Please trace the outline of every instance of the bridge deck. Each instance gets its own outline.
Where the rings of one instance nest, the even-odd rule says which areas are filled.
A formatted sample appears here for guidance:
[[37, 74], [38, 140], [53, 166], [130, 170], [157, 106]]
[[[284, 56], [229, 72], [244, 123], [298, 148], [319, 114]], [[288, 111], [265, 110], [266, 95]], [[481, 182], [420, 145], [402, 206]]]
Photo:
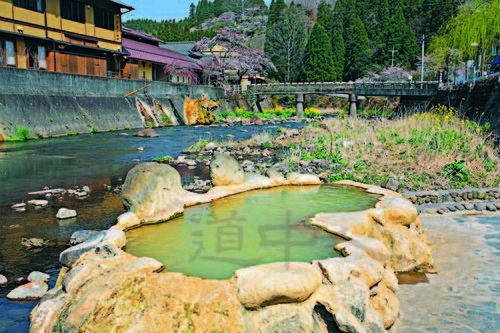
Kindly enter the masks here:
[[433, 81], [427, 82], [386, 82], [338, 83], [334, 82], [312, 83], [283, 83], [253, 84], [249, 85], [247, 90], [249, 94], [254, 95], [291, 94], [345, 94], [361, 96], [403, 96], [430, 97], [435, 95], [439, 88], [439, 83]]

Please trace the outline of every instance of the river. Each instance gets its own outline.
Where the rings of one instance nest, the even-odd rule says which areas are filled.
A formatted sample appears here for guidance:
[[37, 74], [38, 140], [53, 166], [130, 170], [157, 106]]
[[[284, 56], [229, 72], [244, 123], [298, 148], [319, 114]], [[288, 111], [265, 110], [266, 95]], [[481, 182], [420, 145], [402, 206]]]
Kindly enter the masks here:
[[[90, 134], [14, 143], [0, 142], [0, 273], [8, 278], [10, 283], [0, 288], [0, 333], [9, 332], [27, 332], [29, 328], [29, 313], [37, 302], [10, 302], [4, 297], [15, 287], [26, 282], [16, 280], [26, 278], [31, 271], [45, 272], [51, 275], [50, 288], [54, 285], [60, 266], [58, 260], [59, 253], [65, 249], [72, 233], [77, 230], [100, 230], [109, 228], [123, 211], [119, 195], [112, 190], [117, 186], [121, 185], [128, 171], [137, 163], [150, 161], [155, 157], [167, 155], [178, 156], [182, 151], [201, 138], [209, 140], [228, 140], [227, 135], [234, 135], [233, 140], [249, 138], [255, 133], [267, 131], [274, 133], [277, 127], [299, 128], [304, 125], [300, 123], [286, 123], [288, 124], [257, 126], [205, 127], [180, 126], [157, 129], [158, 137], [150, 138], [132, 137], [133, 131], [127, 131], [127, 137], [117, 132]], [[81, 200], [71, 196], [66, 196], [62, 199], [51, 199], [48, 208], [35, 209], [29, 205], [26, 212], [16, 212], [10, 207], [14, 204], [38, 198], [27, 193], [40, 190], [46, 187], [70, 189], [89, 185], [91, 190], [90, 197]], [[25, 250], [21, 245], [22, 238], [40, 238], [51, 241], [53, 246], [40, 250]], [[55, 216], [60, 207], [76, 209], [79, 216], [75, 219], [58, 221]], [[195, 173], [200, 170], [190, 170], [184, 168], [179, 170], [184, 182], [190, 182]]]

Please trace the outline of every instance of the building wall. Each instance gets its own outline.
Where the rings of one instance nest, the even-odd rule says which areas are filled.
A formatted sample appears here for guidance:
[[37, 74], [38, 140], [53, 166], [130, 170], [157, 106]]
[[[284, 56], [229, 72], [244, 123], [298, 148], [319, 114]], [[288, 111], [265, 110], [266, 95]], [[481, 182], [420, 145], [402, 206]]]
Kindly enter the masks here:
[[138, 63], [138, 71], [139, 79], [143, 79], [151, 81], [153, 80], [153, 67], [152, 63], [139, 60]]
[[21, 33], [28, 36], [33, 36], [43, 38], [47, 37], [61, 41], [67, 41], [63, 33], [72, 33], [94, 38], [98, 39], [99, 47], [119, 51], [121, 51], [121, 16], [116, 7], [106, 3], [100, 5], [101, 8], [115, 12], [114, 19], [114, 31], [95, 27], [94, 20], [94, 8], [90, 5], [86, 5], [86, 19], [85, 23], [81, 23], [61, 18], [60, 5], [60, 0], [46, 0], [47, 24], [45, 24], [45, 14], [13, 6], [11, 0], [0, 0], [0, 30], [17, 33]]

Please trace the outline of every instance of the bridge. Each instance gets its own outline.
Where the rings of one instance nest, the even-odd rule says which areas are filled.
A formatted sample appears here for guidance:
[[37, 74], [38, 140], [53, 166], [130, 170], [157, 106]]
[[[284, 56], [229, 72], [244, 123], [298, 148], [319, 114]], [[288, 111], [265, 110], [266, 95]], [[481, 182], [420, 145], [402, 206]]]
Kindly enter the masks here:
[[339, 94], [348, 95], [350, 104], [349, 112], [350, 116], [356, 116], [356, 104], [358, 96], [389, 96], [402, 97], [429, 98], [437, 94], [439, 87], [439, 82], [435, 81], [413, 82], [405, 81], [407, 82], [369, 82], [353, 83], [338, 82], [294, 83], [282, 83], [250, 84], [247, 88], [247, 92], [250, 98], [255, 99], [258, 110], [262, 112], [259, 96], [264, 95], [297, 95], [297, 115], [303, 115], [304, 109], [304, 94], [321, 94], [326, 95]]

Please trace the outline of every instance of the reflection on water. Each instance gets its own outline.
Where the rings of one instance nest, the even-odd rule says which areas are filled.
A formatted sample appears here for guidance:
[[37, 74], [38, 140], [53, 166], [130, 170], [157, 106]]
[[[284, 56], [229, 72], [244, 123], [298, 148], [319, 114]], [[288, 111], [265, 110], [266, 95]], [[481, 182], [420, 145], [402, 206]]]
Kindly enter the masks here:
[[332, 249], [340, 240], [329, 235], [319, 229], [304, 225], [304, 220], [320, 212], [345, 212], [362, 210], [373, 207], [379, 197], [356, 188], [333, 186], [317, 186], [297, 187], [291, 186], [250, 192], [222, 199], [210, 204], [193, 207], [186, 210], [183, 216], [162, 224], [145, 226], [128, 232], [126, 251], [137, 256], [147, 256], [155, 258], [163, 263], [168, 271], [175, 271], [197, 277], [221, 279], [230, 278], [235, 269], [266, 263], [280, 261], [297, 261], [308, 262], [315, 259], [324, 259], [335, 255]]
[[[274, 131], [277, 125], [269, 126], [249, 127], [199, 128], [184, 126], [156, 129], [160, 136], [153, 138], [132, 137], [133, 131], [128, 131], [129, 136], [120, 136], [119, 132], [91, 134], [15, 143], [0, 142], [0, 273], [9, 278], [10, 284], [0, 288], [0, 332], [27, 332], [29, 312], [37, 303], [16, 303], [5, 300], [5, 295], [18, 284], [11, 282], [21, 276], [25, 277], [32, 271], [37, 270], [50, 273], [55, 280], [60, 268], [58, 261], [59, 253], [66, 248], [69, 236], [76, 230], [88, 229], [99, 230], [106, 229], [115, 223], [117, 216], [124, 211], [118, 195], [104, 190], [104, 185], [120, 185], [129, 170], [136, 164], [132, 160], [137, 159], [142, 162], [149, 162], [154, 157], [166, 155], [176, 156], [193, 143], [201, 138], [225, 140], [228, 134], [235, 135], [234, 140], [249, 138], [257, 131]], [[67, 196], [63, 201], [51, 200], [51, 205], [47, 208], [36, 210], [30, 207], [23, 213], [16, 213], [9, 207], [13, 204], [36, 198], [27, 195], [28, 192], [38, 191], [47, 186], [55, 188], [71, 188], [88, 185], [92, 190], [90, 197], [81, 201]], [[20, 240], [24, 237], [28, 238], [37, 237], [52, 241], [55, 246], [36, 251], [27, 251], [22, 248]], [[64, 207], [77, 210], [78, 216], [76, 220], [58, 221], [55, 216], [59, 207]], [[206, 169], [194, 169], [180, 168], [183, 181], [191, 181], [194, 172], [206, 172], [200, 176], [207, 176]], [[303, 125], [292, 123], [279, 126], [297, 128]], [[240, 128], [249, 130], [243, 133]], [[143, 152], [137, 149], [143, 147]]]

